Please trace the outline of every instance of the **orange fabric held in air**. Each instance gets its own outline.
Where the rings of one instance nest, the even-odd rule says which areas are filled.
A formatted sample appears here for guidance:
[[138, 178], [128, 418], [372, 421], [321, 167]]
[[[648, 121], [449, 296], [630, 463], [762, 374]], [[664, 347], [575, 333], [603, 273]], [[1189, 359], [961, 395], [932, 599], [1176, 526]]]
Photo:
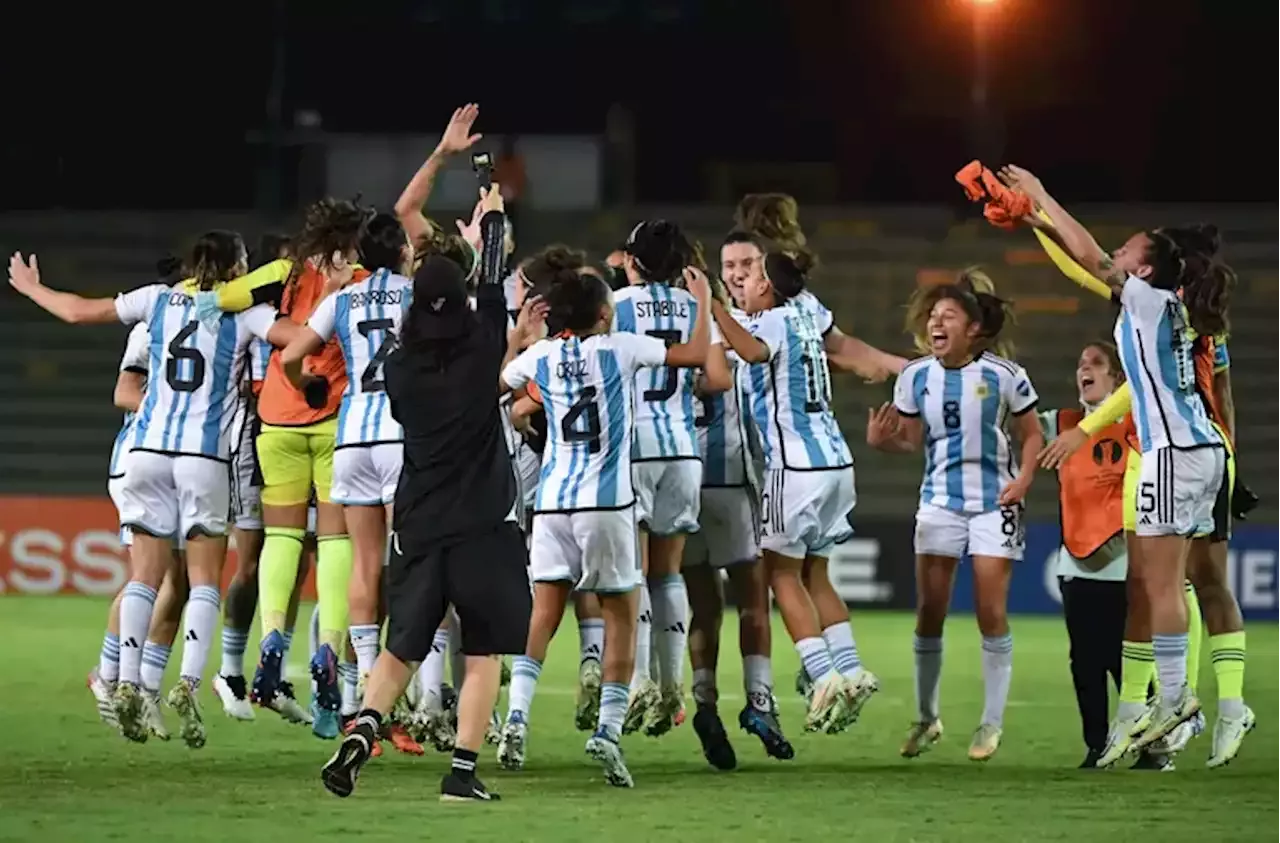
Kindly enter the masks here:
[[[1083, 559], [1094, 553], [1113, 537], [1123, 531], [1123, 486], [1127, 451], [1125, 426], [1132, 421], [1127, 417], [1120, 422], [1107, 426], [1090, 438], [1087, 444], [1076, 451], [1059, 467], [1060, 513], [1063, 544], [1074, 558]], [[1084, 416], [1082, 410], [1059, 410], [1057, 416], [1058, 434], [1077, 426]]]

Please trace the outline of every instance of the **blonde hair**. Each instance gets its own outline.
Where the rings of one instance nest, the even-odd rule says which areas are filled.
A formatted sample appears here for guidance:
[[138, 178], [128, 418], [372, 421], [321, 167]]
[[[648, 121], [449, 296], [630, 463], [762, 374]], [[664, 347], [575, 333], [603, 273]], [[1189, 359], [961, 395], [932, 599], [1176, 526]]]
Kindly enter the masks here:
[[798, 203], [791, 195], [779, 193], [763, 193], [759, 194], [747, 194], [740, 200], [734, 215], [735, 227], [749, 232], [767, 242], [767, 247], [761, 251], [778, 251], [789, 255], [808, 271], [818, 264], [816, 256], [808, 246], [806, 237], [798, 220]]
[[1013, 359], [1016, 350], [1013, 342], [1000, 336], [1004, 327], [1015, 323], [1012, 304], [997, 296], [994, 283], [988, 274], [978, 266], [961, 270], [953, 284], [949, 284], [918, 288], [907, 302], [904, 330], [912, 336], [915, 349], [921, 355], [931, 354], [927, 325], [933, 307], [943, 298], [955, 298], [955, 293], [968, 294], [977, 306], [977, 316], [983, 327], [974, 347], [975, 353], [990, 351], [1003, 358]]

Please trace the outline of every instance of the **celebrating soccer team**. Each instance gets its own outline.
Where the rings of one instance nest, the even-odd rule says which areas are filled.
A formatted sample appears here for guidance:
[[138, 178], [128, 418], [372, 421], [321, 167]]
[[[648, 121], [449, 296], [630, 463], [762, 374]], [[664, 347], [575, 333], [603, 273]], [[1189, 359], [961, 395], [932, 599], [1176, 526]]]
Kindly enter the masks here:
[[[726, 581], [738, 611], [745, 700], [736, 722], [775, 759], [796, 757], [778, 712], [771, 657], [770, 596], [799, 655], [805, 730], [833, 734], [852, 728], [881, 685], [860, 655], [847, 609], [827, 573], [831, 551], [854, 533], [855, 459], [832, 409], [832, 367], [878, 382], [896, 376], [892, 402], [869, 411], [866, 443], [882, 451], [925, 455], [915, 527], [915, 715], [900, 754], [916, 758], [941, 740], [942, 632], [958, 564], [967, 557], [973, 573], [985, 698], [968, 757], [985, 762], [999, 751], [1015, 655], [1006, 599], [1025, 545], [1025, 498], [1039, 464], [1062, 471], [1065, 554], [1128, 566], [1120, 705], [1104, 742], [1094, 726], [1090, 758], [1107, 767], [1133, 752], [1172, 758], [1204, 726], [1195, 685], [1200, 633], [1186, 606], [1203, 607], [1220, 695], [1209, 766], [1231, 761], [1256, 720], [1243, 698], [1245, 635], [1224, 571], [1237, 485], [1225, 340], [1232, 275], [1206, 226], [1141, 231], [1109, 255], [1026, 169], [970, 167], [960, 180], [998, 226], [1032, 228], [1066, 275], [1117, 303], [1116, 354], [1095, 343], [1081, 359], [1081, 412], [1037, 413], [1037, 392], [1003, 336], [1010, 311], [985, 273], [971, 269], [911, 297], [907, 326], [920, 355], [910, 362], [845, 334], [807, 285], [815, 263], [789, 196], [747, 195], [719, 249], [720, 273], [709, 273], [699, 246], [670, 220], [640, 221], [602, 272], [571, 248], [551, 245], [510, 272], [508, 311], [545, 311], [545, 327], [535, 335], [524, 318], [509, 326], [516, 353], [493, 388], [504, 419], [528, 551], [533, 613], [523, 651], [513, 654], [506, 715], [495, 712], [491, 735], [501, 767], [519, 771], [537, 747], [533, 699], [549, 646], [572, 600], [582, 640], [576, 720], [609, 785], [634, 786], [621, 742], [637, 730], [657, 739], [685, 720], [685, 652], [692, 663], [693, 727], [711, 766], [732, 770], [737, 761], [718, 707], [717, 666]], [[162, 280], [105, 300], [45, 288], [35, 256], [10, 259], [10, 285], [65, 322], [131, 324], [115, 393], [126, 418], [112, 449], [108, 486], [130, 557], [129, 580], [111, 606], [99, 664], [88, 677], [100, 717], [133, 742], [167, 737], [159, 686], [181, 623], [181, 680], [162, 700], [179, 716], [181, 739], [196, 749], [207, 739], [198, 691], [221, 618], [222, 661], [212, 686], [229, 717], [253, 719], [253, 702], [330, 739], [349, 732], [380, 649], [386, 612], [382, 576], [405, 435], [387, 400], [384, 371], [413, 298], [415, 267], [429, 255], [453, 261], [474, 279], [484, 250], [476, 217], [447, 236], [422, 214], [442, 162], [473, 145], [477, 106], [458, 108], [438, 145], [389, 215], [332, 198], [311, 205], [296, 237], [265, 241], [253, 273], [241, 235], [221, 230], [201, 234], [180, 267], [161, 266]], [[401, 752], [452, 751], [458, 728], [444, 662], [462, 649], [459, 618], [447, 616], [382, 734]], [[1071, 455], [1114, 424], [1128, 425], [1122, 500], [1116, 476], [1115, 512], [1078, 543]], [[284, 670], [307, 564], [317, 572], [309, 710], [298, 704]], [[255, 674], [246, 682], [243, 660], [256, 603], [263, 628]], [[223, 605], [222, 574], [232, 529], [241, 567]], [[1108, 390], [1090, 389], [1106, 368]]]

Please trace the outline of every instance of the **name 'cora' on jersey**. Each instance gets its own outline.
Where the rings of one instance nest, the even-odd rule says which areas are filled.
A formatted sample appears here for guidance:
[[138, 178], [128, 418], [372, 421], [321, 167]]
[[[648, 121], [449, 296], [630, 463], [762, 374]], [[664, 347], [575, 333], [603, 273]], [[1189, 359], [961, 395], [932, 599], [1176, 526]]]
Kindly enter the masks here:
[[650, 300], [636, 299], [634, 302], [636, 314], [639, 318], [674, 318], [685, 319], [689, 318], [688, 302], [678, 300]]

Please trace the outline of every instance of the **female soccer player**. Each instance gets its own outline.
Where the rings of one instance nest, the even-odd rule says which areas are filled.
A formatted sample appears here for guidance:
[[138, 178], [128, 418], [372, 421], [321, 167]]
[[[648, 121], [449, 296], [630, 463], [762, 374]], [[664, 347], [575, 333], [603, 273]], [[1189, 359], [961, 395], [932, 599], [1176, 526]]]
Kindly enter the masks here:
[[113, 703], [122, 733], [131, 740], [146, 740], [140, 691], [141, 645], [149, 625], [158, 587], [171, 562], [175, 536], [185, 536], [190, 593], [184, 624], [184, 648], [181, 680], [166, 698], [182, 717], [182, 737], [193, 749], [204, 745], [205, 732], [196, 694], [219, 615], [221, 569], [225, 558], [230, 492], [227, 465], [230, 457], [232, 425], [239, 398], [234, 384], [253, 336], [283, 347], [295, 331], [275, 321], [276, 312], [263, 306], [220, 320], [215, 331], [202, 330], [194, 315], [193, 293], [243, 274], [246, 261], [243, 241], [233, 232], [213, 231], [201, 236], [192, 250], [189, 271], [194, 283], [179, 289], [156, 283], [109, 299], [89, 299], [43, 287], [34, 255], [29, 264], [15, 253], [9, 266], [10, 284], [55, 316], [69, 323], [147, 322], [151, 339], [149, 387], [134, 428], [129, 468], [122, 491], [122, 525], [132, 529], [131, 580], [120, 603], [121, 672]]
[[[1007, 597], [1013, 562], [1021, 560], [1024, 547], [1023, 501], [1032, 481], [1043, 438], [1035, 413], [1036, 393], [1023, 367], [987, 351], [999, 336], [1005, 320], [1006, 304], [991, 294], [973, 293], [958, 283], [930, 288], [915, 299], [909, 312], [918, 342], [927, 342], [933, 353], [908, 364], [896, 381], [893, 402], [869, 413], [867, 444], [889, 452], [925, 451], [925, 471], [915, 529], [917, 619], [914, 643], [918, 716], [900, 753], [914, 758], [939, 741], [942, 731], [938, 702], [942, 657], [942, 636], [957, 565], [967, 553], [972, 561], [977, 621], [982, 637], [984, 700], [982, 718], [969, 747], [970, 760], [988, 761], [999, 748], [1011, 674], [1013, 642], [1007, 619]], [[1005, 426], [1010, 415], [1021, 446], [1020, 466], [1016, 464]]]
[[[638, 373], [635, 382], [636, 422], [632, 469], [643, 566], [650, 586], [641, 595], [635, 666], [625, 732], [642, 727], [649, 736], [660, 736], [671, 729], [683, 707], [683, 673], [687, 633], [688, 597], [680, 572], [686, 535], [698, 529], [702, 468], [696, 439], [695, 372], [661, 367]], [[689, 342], [698, 317], [698, 304], [682, 284], [682, 272], [690, 264], [693, 248], [679, 227], [663, 219], [639, 223], [628, 237], [624, 267], [630, 286], [614, 293], [614, 332], [648, 335], [669, 344]], [[705, 368], [708, 388], [722, 391], [732, 385], [722, 348], [712, 347]], [[650, 611], [659, 676], [656, 684], [650, 676], [649, 654]], [[719, 347], [720, 338], [713, 331], [710, 343]]]
[[[637, 501], [631, 468], [634, 422], [631, 395], [644, 376], [639, 369], [696, 368], [706, 364], [710, 337], [710, 294], [705, 275], [688, 267], [682, 273], [688, 289], [682, 302], [695, 305], [688, 343], [635, 335], [634, 331], [609, 332], [616, 319], [607, 285], [595, 276], [568, 269], [552, 285], [547, 296], [548, 313], [565, 334], [536, 343], [503, 370], [500, 387], [506, 391], [536, 383], [548, 418], [549, 439], [544, 455], [531, 543], [530, 572], [535, 586], [534, 609], [525, 656], [514, 659], [508, 715], [497, 755], [506, 769], [520, 769], [524, 763], [530, 705], [548, 645], [560, 621], [572, 588], [598, 593], [605, 621], [602, 691], [598, 727], [586, 746], [587, 753], [601, 764], [611, 786], [634, 786], [619, 745], [628, 705], [627, 683], [633, 669], [637, 605], [632, 593], [644, 585], [637, 550]], [[676, 667], [683, 667], [683, 649]]]
[[1197, 714], [1201, 703], [1187, 685], [1187, 620], [1183, 592], [1190, 535], [1213, 532], [1213, 510], [1225, 475], [1225, 437], [1212, 424], [1202, 401], [1195, 394], [1193, 338], [1196, 325], [1222, 321], [1231, 274], [1219, 265], [1193, 258], [1168, 233], [1157, 230], [1135, 233], [1113, 256], [1107, 254], [1084, 228], [1061, 207], [1029, 171], [1009, 165], [1001, 170], [1002, 179], [1031, 198], [1050, 218], [1054, 238], [1089, 273], [1104, 280], [1118, 297], [1122, 309], [1115, 331], [1125, 373], [1134, 393], [1134, 419], [1143, 454], [1138, 490], [1137, 531], [1130, 549], [1130, 574], [1140, 581], [1150, 612], [1153, 652], [1161, 691], [1154, 709], [1127, 702], [1120, 705], [1104, 757], [1121, 757], [1131, 744], [1141, 750]]
[[[821, 332], [808, 309], [790, 302], [805, 286], [806, 257], [771, 252], [764, 259], [762, 274], [743, 282], [744, 305], [751, 322], [745, 328], [721, 306], [715, 306], [715, 317], [725, 339], [748, 369], [743, 375], [753, 422], [761, 437], [766, 475], [761, 503], [764, 565], [785, 623], [799, 653], [807, 675], [816, 680], [805, 728], [836, 733], [855, 721], [863, 705], [878, 688], [877, 678], [862, 666], [848, 621], [848, 608], [831, 587], [825, 570], [832, 547], [852, 535], [847, 519], [855, 504], [852, 456], [830, 408], [830, 377]], [[810, 571], [808, 588], [804, 580], [804, 571]]]

